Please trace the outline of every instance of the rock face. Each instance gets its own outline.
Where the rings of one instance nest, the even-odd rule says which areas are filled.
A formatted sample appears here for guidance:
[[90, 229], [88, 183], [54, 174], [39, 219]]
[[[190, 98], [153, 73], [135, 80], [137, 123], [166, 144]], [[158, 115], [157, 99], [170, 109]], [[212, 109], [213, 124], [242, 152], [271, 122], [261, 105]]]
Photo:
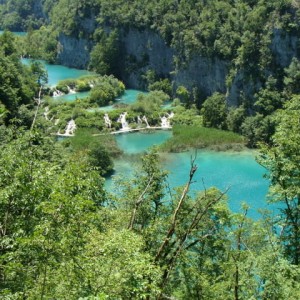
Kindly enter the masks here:
[[60, 64], [75, 68], [84, 69], [87, 67], [89, 60], [90, 56], [89, 54], [92, 47], [92, 43], [86, 39], [81, 38], [81, 39], [63, 34], [59, 34], [59, 50], [57, 58], [57, 62]]
[[[239, 105], [239, 98], [242, 93], [246, 96], [253, 95], [261, 85], [260, 82], [252, 83], [248, 82], [244, 77], [242, 72], [238, 72], [232, 82], [231, 88], [226, 88], [226, 77], [229, 71], [229, 62], [215, 58], [209, 58], [201, 56], [196, 56], [183, 66], [176, 67], [174, 60], [176, 53], [174, 49], [170, 48], [158, 34], [150, 30], [126, 29], [120, 31], [121, 35], [122, 60], [123, 64], [121, 67], [121, 78], [128, 87], [141, 89], [145, 88], [145, 81], [143, 77], [147, 70], [153, 70], [158, 76], [170, 78], [173, 82], [174, 89], [180, 85], [184, 86], [191, 90], [196, 87], [203, 98], [213, 94], [215, 92], [227, 93], [228, 104], [234, 106]], [[92, 48], [92, 42], [87, 39], [80, 39], [67, 36], [61, 34], [59, 39], [61, 48], [58, 58], [59, 62], [68, 66], [80, 68], [86, 68], [89, 61], [89, 53]], [[298, 40], [296, 36], [288, 35], [279, 30], [274, 30], [273, 39], [270, 47], [273, 53], [276, 64], [282, 68], [288, 66], [293, 56], [298, 56], [297, 42]], [[94, 24], [88, 24], [89, 31], [92, 31]]]
[[151, 31], [140, 31], [132, 29], [122, 34], [123, 48], [125, 65], [122, 76], [127, 86], [138, 88], [143, 88], [144, 82], [141, 76], [148, 70], [152, 70], [160, 76], [170, 78], [174, 83], [174, 88], [182, 84], [189, 89], [197, 87], [205, 97], [217, 91], [226, 93], [225, 79], [228, 71], [226, 62], [216, 59], [211, 59], [199, 56], [194, 57], [187, 65], [176, 68], [174, 60], [175, 51], [166, 45], [165, 41], [156, 33]]
[[76, 68], [83, 69], [87, 68], [89, 62], [90, 56], [90, 52], [93, 46], [93, 41], [89, 38], [93, 33], [96, 28], [96, 20], [94, 12], [90, 10], [89, 13], [89, 17], [82, 19], [79, 26], [81, 33], [85, 34], [81, 37], [70, 36], [63, 33], [60, 34], [58, 38], [58, 51], [57, 62], [60, 64]]
[[174, 77], [175, 86], [182, 85], [186, 87], [191, 90], [194, 87], [198, 87], [197, 88], [201, 93], [203, 97], [206, 97], [213, 94], [214, 92], [218, 92], [225, 93], [226, 91], [225, 79], [228, 72], [227, 62], [220, 60], [216, 58], [209, 58], [201, 56], [196, 56], [188, 63], [186, 67], [181, 67], [175, 72]]
[[279, 66], [283, 67], [287, 67], [290, 63], [292, 59], [294, 56], [298, 57], [299, 55], [298, 42], [298, 37], [291, 35], [288, 34], [279, 29], [275, 29], [273, 33], [273, 37], [271, 47], [271, 49], [275, 59], [275, 61]]
[[47, 17], [44, 12], [43, 7], [43, 5], [42, 0], [36, 0], [35, 2], [34, 0], [33, 7], [33, 13], [36, 18], [41, 19], [46, 19]]

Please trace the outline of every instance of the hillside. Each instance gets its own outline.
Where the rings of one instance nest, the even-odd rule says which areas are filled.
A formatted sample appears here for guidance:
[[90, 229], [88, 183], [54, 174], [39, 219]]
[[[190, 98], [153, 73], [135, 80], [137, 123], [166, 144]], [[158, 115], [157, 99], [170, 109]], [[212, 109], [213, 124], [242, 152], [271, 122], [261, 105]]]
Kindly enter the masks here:
[[[0, 29], [27, 30], [23, 37], [4, 30], [0, 35], [0, 298], [5, 300], [38, 299], [102, 300], [106, 299], [177, 300], [232, 300], [257, 299], [300, 300], [300, 135], [299, 126], [300, 104], [300, 81], [298, 1], [234, 0], [126, 0], [39, 0], [0, 0]], [[159, 148], [155, 147], [142, 154], [127, 153], [117, 146], [116, 131], [123, 136], [136, 129], [146, 131], [139, 143], [145, 148], [150, 140], [149, 128], [158, 125], [163, 129], [172, 129], [172, 137]], [[48, 85], [47, 65], [36, 59], [45, 59], [49, 62], [90, 69], [95, 72], [75, 78], [74, 72], [52, 86]], [[250, 147], [258, 147], [257, 160], [270, 185], [267, 200], [259, 191], [262, 173], [252, 181], [253, 167], [239, 162], [251, 160], [257, 167], [250, 150], [243, 159], [243, 153], [223, 153], [222, 149], [242, 149], [245, 143]], [[137, 96], [133, 103], [122, 103], [120, 99], [130, 86], [148, 90]], [[203, 154], [202, 147], [218, 150], [222, 161]], [[75, 96], [74, 101], [60, 101], [56, 95]], [[257, 221], [250, 218], [254, 207], [260, 207]], [[243, 168], [245, 178], [229, 170], [236, 167]], [[107, 188], [107, 176], [114, 178], [113, 188]], [[180, 177], [180, 183], [171, 184], [173, 174]], [[214, 168], [208, 168], [207, 159], [214, 162]], [[245, 186], [251, 197], [239, 189]], [[230, 211], [232, 200], [237, 210]], [[77, 98], [80, 92], [86, 93], [84, 98]], [[174, 169], [162, 167], [165, 162]], [[125, 171], [118, 173], [117, 164]], [[266, 211], [265, 202], [272, 203]], [[223, 161], [231, 168], [224, 168]], [[191, 150], [185, 153], [169, 153]]]
[[[268, 1], [264, 0], [256, 1], [224, 1], [220, 0], [208, 1], [177, 1], [171, 0], [149, 1], [131, 1], [130, 6], [127, 1], [122, 0], [72, 1], [60, 0], [49, 5], [48, 1], [42, 1], [43, 11], [47, 13], [52, 30], [57, 32], [58, 49], [56, 55], [57, 62], [69, 66], [81, 68], [89, 67], [103, 73], [113, 73], [121, 78], [129, 87], [146, 88], [149, 80], [147, 75], [151, 70], [156, 78], [168, 78], [173, 82], [174, 90], [181, 85], [193, 90], [198, 102], [217, 92], [226, 93], [228, 104], [236, 106], [243, 102], [243, 97], [252, 99], [254, 94], [264, 86], [270, 74], [276, 78], [278, 88], [282, 85], [284, 68], [289, 66], [293, 57], [298, 57], [297, 41], [299, 33], [299, 24], [297, 2], [286, 0]], [[97, 67], [104, 61], [105, 69]], [[20, 16], [26, 14], [16, 11]], [[25, 1], [30, 5], [34, 1]], [[4, 20], [1, 26], [5, 26]]]

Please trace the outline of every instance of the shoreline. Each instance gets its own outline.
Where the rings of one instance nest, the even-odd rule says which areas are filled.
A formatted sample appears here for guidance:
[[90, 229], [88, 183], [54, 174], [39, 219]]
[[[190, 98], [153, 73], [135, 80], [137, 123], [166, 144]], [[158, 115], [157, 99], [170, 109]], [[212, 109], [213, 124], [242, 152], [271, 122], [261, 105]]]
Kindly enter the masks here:
[[142, 131], [147, 130], [151, 131], [151, 130], [155, 131], [156, 130], [172, 130], [172, 126], [168, 127], [154, 126], [152, 127], [134, 128], [135, 129], [122, 130], [114, 131], [106, 133], [93, 134], [92, 136], [99, 136], [107, 134], [115, 135], [120, 134], [130, 133]]

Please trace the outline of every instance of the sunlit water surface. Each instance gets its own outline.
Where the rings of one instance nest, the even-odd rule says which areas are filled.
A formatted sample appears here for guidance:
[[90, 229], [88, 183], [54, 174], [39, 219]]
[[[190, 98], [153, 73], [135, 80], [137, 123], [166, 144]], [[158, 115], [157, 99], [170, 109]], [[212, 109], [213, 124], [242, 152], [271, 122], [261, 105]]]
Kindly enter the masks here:
[[[196, 192], [214, 186], [225, 192], [228, 188], [227, 194], [229, 199], [229, 206], [232, 211], [237, 212], [241, 211], [241, 203], [246, 202], [250, 207], [248, 215], [253, 218], [257, 219], [260, 215], [257, 210], [264, 209], [275, 210], [274, 206], [267, 205], [266, 199], [269, 183], [264, 177], [266, 170], [256, 162], [255, 157], [256, 153], [253, 151], [231, 152], [221, 152], [198, 150], [197, 155], [195, 151], [180, 153], [167, 153], [161, 154], [161, 167], [169, 172], [168, 179], [171, 188], [183, 185], [188, 181], [191, 159], [196, 154], [195, 163], [198, 167], [192, 187], [192, 192]], [[107, 180], [106, 185], [109, 190], [113, 190], [113, 178], [131, 178], [134, 168], [138, 166], [140, 159], [139, 153], [143, 153], [153, 145], [158, 145], [162, 143], [171, 136], [171, 131], [158, 131], [153, 133], [143, 133], [123, 134], [116, 136], [117, 142], [125, 154], [121, 159], [115, 161], [115, 173], [111, 178]]]

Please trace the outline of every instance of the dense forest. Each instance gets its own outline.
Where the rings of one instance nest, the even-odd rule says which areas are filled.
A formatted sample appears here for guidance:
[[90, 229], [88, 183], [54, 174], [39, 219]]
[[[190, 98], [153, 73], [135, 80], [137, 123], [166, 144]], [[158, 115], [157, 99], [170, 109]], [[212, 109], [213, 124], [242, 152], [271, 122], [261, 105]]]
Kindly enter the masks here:
[[[300, 104], [300, 65], [298, 47], [300, 3], [295, 0], [238, 0], [234, 1], [176, 0], [145, 1], [139, 0], [59, 0], [55, 1], [1, 0], [0, 5], [0, 28], [4, 30], [0, 37], [0, 299], [264, 299], [300, 299], [300, 133], [299, 126]], [[268, 201], [281, 207], [276, 215], [264, 210], [256, 221], [248, 217], [249, 206], [244, 203], [239, 214], [229, 211], [227, 191], [221, 191], [214, 187], [204, 188], [196, 194], [190, 193], [198, 167], [193, 156], [186, 184], [170, 191], [167, 172], [161, 169], [160, 152], [176, 152], [194, 148], [243, 149], [244, 146], [258, 148], [258, 162], [267, 169], [270, 186]], [[160, 148], [154, 148], [143, 155], [133, 178], [121, 178], [116, 184], [116, 192], [105, 190], [104, 178], [114, 171], [114, 158], [122, 154], [110, 132], [121, 128], [117, 118], [125, 108], [132, 123], [141, 115], [147, 115], [150, 125], [156, 125], [162, 112], [162, 104], [171, 100], [173, 137]], [[20, 56], [88, 68], [94, 73], [80, 78], [61, 81], [54, 87], [49, 87], [47, 71], [39, 60], [34, 60], [28, 65], [22, 64]], [[112, 122], [108, 128], [103, 120], [104, 112], [97, 107], [113, 104], [127, 86], [143, 88], [149, 93], [140, 95], [133, 105], [116, 105], [109, 115]], [[53, 100], [53, 93], [68, 93], [72, 91], [89, 91], [89, 97], [66, 103]], [[77, 123], [76, 135], [59, 143], [54, 135], [71, 119]], [[16, 36], [5, 29], [28, 32], [25, 36]]]

